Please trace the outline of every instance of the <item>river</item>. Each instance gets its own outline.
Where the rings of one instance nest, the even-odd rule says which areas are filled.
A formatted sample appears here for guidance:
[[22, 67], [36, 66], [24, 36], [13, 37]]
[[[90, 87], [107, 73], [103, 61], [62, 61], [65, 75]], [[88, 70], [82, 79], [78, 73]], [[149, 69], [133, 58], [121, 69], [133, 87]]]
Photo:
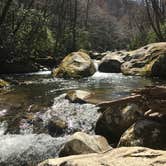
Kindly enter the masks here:
[[[38, 162], [46, 159], [49, 157], [56, 157], [59, 147], [63, 142], [65, 138], [76, 131], [84, 131], [88, 133], [94, 133], [94, 127], [97, 120], [100, 115], [96, 106], [91, 104], [81, 104], [71, 103], [65, 99], [64, 94], [69, 90], [87, 90], [95, 93], [95, 98], [102, 101], [123, 97], [129, 95], [133, 89], [140, 88], [147, 86], [165, 84], [165, 82], [157, 79], [153, 79], [136, 76], [125, 76], [121, 74], [113, 73], [103, 73], [97, 72], [91, 77], [77, 80], [73, 79], [68, 80], [57, 78], [53, 78], [50, 71], [45, 71], [45, 72], [11, 75], [5, 76], [6, 78], [14, 80], [17, 84], [8, 89], [1, 91], [0, 96], [0, 147], [1, 145], [0, 154], [0, 165], [34, 165]], [[61, 125], [54, 128], [50, 127], [50, 121], [55, 123], [60, 122]], [[53, 146], [56, 150], [52, 150]], [[34, 163], [30, 163], [33, 159]]]

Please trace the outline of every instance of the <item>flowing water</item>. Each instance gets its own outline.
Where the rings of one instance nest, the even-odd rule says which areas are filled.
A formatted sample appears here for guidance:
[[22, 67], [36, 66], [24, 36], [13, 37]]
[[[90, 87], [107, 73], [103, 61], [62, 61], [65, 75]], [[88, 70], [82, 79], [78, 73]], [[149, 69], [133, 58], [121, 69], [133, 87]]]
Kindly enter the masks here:
[[[111, 73], [112, 74], [96, 72], [92, 77], [76, 80], [74, 79], [66, 80], [58, 78], [52, 78], [50, 71], [42, 72], [26, 74], [6, 76], [6, 78], [14, 80], [17, 84], [8, 89], [1, 91], [0, 96], [0, 165], [27, 165], [33, 160], [35, 162], [43, 160], [49, 157], [56, 157], [59, 147], [64, 141], [66, 137], [76, 131], [84, 131], [88, 133], [92, 133], [97, 120], [100, 115], [97, 111], [98, 109], [95, 105], [89, 104], [81, 104], [71, 103], [66, 99], [64, 94], [69, 90], [77, 90], [75, 89], [87, 90], [95, 93], [95, 98], [102, 101], [114, 99], [129, 95], [133, 89], [140, 88], [147, 86], [166, 83], [157, 79], [152, 79], [135, 76], [125, 76], [121, 74], [117, 74]], [[50, 150], [52, 145], [54, 151]], [[55, 125], [53, 129], [52, 123]], [[22, 160], [22, 156], [24, 156], [24, 160]], [[14, 161], [13, 158], [17, 158]], [[32, 163], [28, 165], [33, 165]]]

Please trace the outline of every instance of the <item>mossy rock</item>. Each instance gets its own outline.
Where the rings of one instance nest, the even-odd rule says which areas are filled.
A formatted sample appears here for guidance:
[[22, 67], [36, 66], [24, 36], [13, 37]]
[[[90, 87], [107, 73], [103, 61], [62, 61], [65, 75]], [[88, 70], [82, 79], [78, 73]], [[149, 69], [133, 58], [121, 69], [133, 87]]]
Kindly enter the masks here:
[[1, 88], [9, 86], [9, 83], [1, 79], [0, 80], [0, 88]]
[[151, 76], [156, 76], [161, 78], [166, 78], [166, 56], [166, 42], [161, 42], [163, 43], [153, 43], [136, 50], [128, 52], [128, 53], [131, 58], [130, 60], [122, 64], [121, 69], [124, 75], [132, 75]]
[[93, 62], [89, 56], [89, 55], [83, 52], [73, 52], [64, 58], [58, 68], [54, 69], [53, 72], [53, 76], [57, 77], [68, 78], [78, 78], [87, 77], [93, 75], [96, 71], [95, 67]]

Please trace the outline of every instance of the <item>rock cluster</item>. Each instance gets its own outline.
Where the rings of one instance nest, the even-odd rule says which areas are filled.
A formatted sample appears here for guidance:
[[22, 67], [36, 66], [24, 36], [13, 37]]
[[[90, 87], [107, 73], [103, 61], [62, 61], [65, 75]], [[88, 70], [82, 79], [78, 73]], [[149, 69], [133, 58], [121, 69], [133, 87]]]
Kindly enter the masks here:
[[125, 98], [109, 102], [98, 104], [105, 108], [102, 114], [98, 120], [96, 126], [96, 130], [95, 128], [97, 134], [105, 136], [109, 142], [115, 146], [130, 146], [142, 146], [155, 149], [161, 149], [166, 150], [166, 123], [165, 125], [166, 119], [166, 86], [157, 86], [155, 87], [149, 87], [145, 88], [135, 91], [135, 94]]
[[110, 52], [102, 59], [98, 69], [102, 72], [112, 72], [114, 73], [121, 72], [126, 75], [132, 75], [151, 76], [157, 76], [165, 79], [166, 75], [166, 42], [161, 42], [163, 43], [153, 43], [145, 46], [139, 49], [132, 51], [124, 51]]
[[162, 107], [157, 110], [152, 103], [157, 100], [166, 101], [166, 87], [162, 86], [158, 86], [154, 87], [148, 87], [141, 89], [133, 91], [135, 92], [131, 96], [116, 100], [108, 102], [103, 102], [97, 105], [104, 108], [104, 109], [99, 110], [103, 112], [96, 124], [95, 131], [96, 135], [90, 135], [80, 132], [76, 133], [69, 138], [60, 150], [59, 157], [63, 158], [49, 159], [39, 164], [39, 166], [59, 166], [63, 165], [68, 166], [68, 165], [73, 166], [77, 165], [80, 166], [100, 166], [104, 165], [111, 166], [149, 166], [153, 165], [155, 166], [166, 165], [166, 159], [165, 161], [166, 153], [166, 126], [165, 122], [166, 106], [162, 102]]

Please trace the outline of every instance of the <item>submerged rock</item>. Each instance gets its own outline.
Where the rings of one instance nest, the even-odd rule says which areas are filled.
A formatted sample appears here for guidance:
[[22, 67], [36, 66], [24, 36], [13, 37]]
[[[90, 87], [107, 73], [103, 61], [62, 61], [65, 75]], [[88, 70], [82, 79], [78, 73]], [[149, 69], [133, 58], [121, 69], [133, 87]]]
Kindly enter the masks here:
[[54, 70], [53, 71], [53, 76], [57, 77], [70, 78], [79, 78], [86, 77], [90, 76], [94, 74], [96, 70], [92, 60], [91, 59], [88, 54], [87, 54], [83, 52], [74, 52], [65, 57], [59, 66], [59, 67]]
[[15, 166], [24, 166], [22, 165], [31, 166], [35, 166], [40, 162], [49, 158], [53, 158], [56, 157], [61, 146], [65, 141], [65, 138], [53, 138], [48, 135], [43, 134], [39, 135], [5, 135], [0, 137], [0, 146], [1, 144], [0, 153], [0, 165], [5, 166], [10, 166], [8, 165]]
[[66, 96], [66, 99], [69, 99], [71, 102], [76, 103], [86, 103], [88, 98], [93, 94], [87, 91], [77, 90], [71, 90], [73, 91], [69, 91]]
[[157, 166], [166, 165], [166, 152], [164, 151], [157, 150], [153, 150], [146, 148], [136, 147], [132, 147], [128, 148], [125, 147], [121, 148], [114, 149], [105, 153], [96, 154], [80, 155], [72, 156], [61, 158], [53, 159], [49, 159], [38, 165], [39, 166], [87, 166]]
[[60, 152], [59, 156], [63, 157], [66, 156], [75, 155], [84, 154], [95, 153], [99, 153], [107, 151], [111, 149], [111, 148], [108, 144], [106, 139], [104, 137], [95, 135], [89, 135], [85, 133], [79, 132], [77, 132], [69, 138], [69, 139], [65, 144], [60, 151]]
[[60, 119], [53, 119], [55, 120], [51, 119], [48, 124], [48, 131], [51, 136], [59, 136], [64, 134], [66, 129], [67, 129], [68, 126], [66, 122]]
[[155, 76], [162, 77], [166, 78], [166, 42], [161, 42], [163, 43], [153, 43], [145, 46], [139, 49], [132, 51], [128, 52], [129, 56], [131, 57], [130, 60], [122, 64], [121, 69], [124, 74], [131, 75], [151, 76]]
[[141, 120], [132, 125], [122, 136], [119, 143], [119, 146], [142, 146], [151, 148], [156, 149], [161, 149], [166, 150], [166, 126], [164, 126], [161, 124], [157, 122], [148, 120]]
[[122, 104], [114, 107], [108, 108], [105, 110], [98, 120], [96, 124], [95, 130], [96, 134], [102, 135], [106, 137], [108, 141], [112, 144], [112, 143], [116, 145], [116, 142], [117, 144], [119, 140], [124, 131], [126, 130], [135, 122], [141, 117], [141, 110], [139, 106], [139, 105], [132, 103], [128, 103], [126, 104]]

